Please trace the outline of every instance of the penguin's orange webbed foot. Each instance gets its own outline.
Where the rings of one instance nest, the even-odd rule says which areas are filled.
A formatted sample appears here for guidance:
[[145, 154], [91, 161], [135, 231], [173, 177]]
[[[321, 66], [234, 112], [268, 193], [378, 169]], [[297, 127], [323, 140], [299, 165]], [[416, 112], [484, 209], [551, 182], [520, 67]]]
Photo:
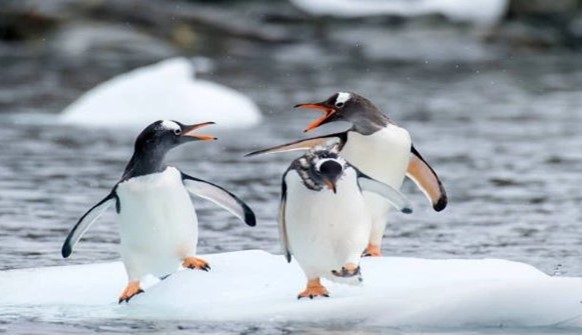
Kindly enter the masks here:
[[339, 270], [333, 270], [331, 271], [334, 276], [346, 278], [355, 276], [360, 275], [360, 267], [357, 265], [352, 263], [348, 263]]
[[381, 251], [379, 247], [373, 244], [369, 243], [368, 246], [364, 252], [363, 251], [362, 257], [381, 257], [382, 255]]
[[139, 281], [130, 281], [127, 286], [119, 298], [118, 303], [120, 304], [125, 301], [125, 302], [129, 302], [130, 299], [136, 295], [145, 292], [140, 288], [139, 283]]
[[188, 257], [183, 260], [182, 266], [186, 268], [193, 269], [199, 269], [208, 272], [211, 268], [209, 264], [204, 260], [199, 258], [193, 257]]
[[327, 290], [320, 282], [319, 278], [315, 278], [317, 279], [310, 280], [308, 281], [306, 289], [304, 291], [300, 292], [297, 298], [298, 299], [309, 297], [311, 300], [312, 298], [320, 296], [325, 297], [329, 297], [329, 294]]

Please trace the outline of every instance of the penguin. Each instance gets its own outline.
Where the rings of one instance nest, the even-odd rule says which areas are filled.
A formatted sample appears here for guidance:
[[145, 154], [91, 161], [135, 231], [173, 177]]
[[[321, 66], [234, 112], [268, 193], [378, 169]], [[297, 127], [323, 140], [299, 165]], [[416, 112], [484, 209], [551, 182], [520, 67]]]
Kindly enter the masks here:
[[[323, 111], [324, 115], [309, 125], [303, 132], [307, 132], [325, 124], [337, 121], [348, 121], [352, 126], [346, 131], [301, 140], [250, 153], [246, 156], [270, 153], [303, 150], [330, 142], [339, 143], [340, 155], [367, 175], [400, 190], [405, 176], [412, 179], [430, 201], [435, 212], [441, 211], [447, 206], [448, 200], [446, 192], [438, 175], [422, 156], [412, 143], [410, 135], [407, 130], [399, 126], [387, 116], [367, 98], [352, 92], [338, 92], [322, 102], [298, 104], [294, 108], [310, 108]], [[370, 233], [368, 246], [363, 256], [381, 256], [381, 243], [388, 220], [390, 206], [376, 194], [366, 192], [364, 196], [371, 215], [373, 224]]]
[[355, 285], [359, 284], [362, 280], [359, 262], [362, 253], [367, 246], [369, 234], [372, 224], [372, 218], [367, 210], [362, 191], [372, 192], [382, 198], [387, 203], [404, 213], [411, 213], [412, 209], [409, 201], [396, 189], [369, 177], [340, 157], [336, 146], [331, 148], [316, 146], [304, 155], [293, 161], [283, 175], [279, 219], [280, 238], [287, 263], [294, 257], [302, 269], [307, 279], [306, 289], [298, 294], [298, 299], [308, 297], [312, 299], [317, 296], [330, 297], [328, 292], [319, 279], [324, 278], [336, 282]]
[[211, 201], [227, 210], [249, 226], [255, 226], [256, 222], [255, 215], [249, 206], [227, 190], [210, 182], [187, 175], [174, 167], [165, 165], [164, 160], [168, 151], [175, 147], [188, 142], [217, 140], [215, 137], [195, 134], [196, 130], [214, 123], [210, 122], [193, 125], [185, 125], [176, 121], [160, 120], [149, 125], [140, 133], [135, 142], [134, 152], [126, 168], [120, 181], [116, 183], [109, 194], [85, 213], [71, 230], [62, 247], [62, 255], [65, 259], [70, 256], [75, 245], [94, 222], [110, 207], [114, 204], [118, 215], [121, 244], [121, 255], [128, 278], [127, 286], [120, 296], [118, 302], [128, 302], [135, 295], [144, 292], [140, 285], [140, 279], [144, 276], [150, 274], [163, 279], [183, 266], [192, 269], [210, 270], [209, 264], [203, 259], [196, 257], [198, 234], [198, 224], [196, 212], [189, 195], [192, 194]]

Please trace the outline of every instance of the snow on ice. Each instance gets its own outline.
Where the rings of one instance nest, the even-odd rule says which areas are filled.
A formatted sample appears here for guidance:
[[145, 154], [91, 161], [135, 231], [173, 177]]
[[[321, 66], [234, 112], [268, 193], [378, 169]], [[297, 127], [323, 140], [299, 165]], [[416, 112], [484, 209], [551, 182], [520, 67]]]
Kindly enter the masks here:
[[470, 22], [479, 25], [490, 25], [496, 23], [504, 14], [507, 8], [508, 4], [507, 0], [385, 0], [290, 0], [294, 5], [308, 13], [315, 16], [329, 16], [345, 18], [386, 15], [393, 15], [407, 17], [411, 17], [432, 14], [440, 14], [448, 18], [453, 21]]
[[235, 90], [219, 84], [195, 78], [193, 63], [184, 58], [172, 58], [149, 66], [143, 67], [115, 77], [98, 85], [84, 94], [64, 110], [60, 117], [62, 123], [94, 127], [106, 127], [127, 126], [144, 127], [154, 121], [161, 119], [173, 119], [189, 124], [213, 121], [219, 126], [230, 127], [242, 127], [255, 125], [260, 122], [262, 116], [257, 106], [250, 98]]
[[133, 298], [129, 304], [118, 305], [115, 301], [127, 282], [122, 263], [113, 263], [14, 270], [0, 272], [0, 317], [6, 318], [24, 314], [42, 319], [109, 318], [182, 319], [206, 321], [269, 321], [322, 322], [338, 320], [359, 322], [373, 326], [435, 328], [492, 327], [554, 327], [573, 328], [582, 327], [582, 278], [552, 277], [527, 264], [503, 260], [487, 259], [457, 259], [437, 260], [391, 257], [362, 259], [363, 286], [347, 286], [324, 281], [331, 294], [330, 298], [296, 300], [296, 294], [304, 288], [305, 279], [297, 263], [287, 264], [282, 256], [254, 250], [210, 255], [204, 256], [212, 266], [211, 272], [182, 270], [161, 281], [150, 279], [145, 292]]

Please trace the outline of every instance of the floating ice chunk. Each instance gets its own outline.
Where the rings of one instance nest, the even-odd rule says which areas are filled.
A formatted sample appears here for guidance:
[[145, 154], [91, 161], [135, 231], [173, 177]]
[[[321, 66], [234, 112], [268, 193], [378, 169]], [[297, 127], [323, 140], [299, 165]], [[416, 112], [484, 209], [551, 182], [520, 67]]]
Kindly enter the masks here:
[[172, 58], [159, 63], [137, 69], [113, 78], [88, 91], [64, 110], [60, 117], [62, 123], [95, 127], [133, 126], [142, 128], [159, 119], [171, 119], [189, 124], [213, 121], [220, 126], [233, 127], [244, 127], [256, 124], [261, 120], [262, 116], [258, 108], [250, 98], [226, 86], [195, 78], [193, 65], [186, 58]]
[[330, 291], [331, 297], [312, 300], [296, 300], [296, 294], [304, 288], [305, 278], [296, 263], [287, 264], [282, 256], [272, 255], [262, 251], [242, 251], [204, 256], [213, 267], [210, 272], [188, 270], [180, 271], [146, 289], [145, 293], [134, 297], [129, 304], [117, 305], [116, 298], [127, 282], [121, 262], [115, 263], [16, 270], [0, 272], [0, 317], [17, 317], [21, 315], [43, 319], [58, 320], [78, 318], [102, 318], [183, 319], [205, 321], [230, 321], [245, 322], [282, 321], [329, 322], [338, 321], [356, 322], [363, 326], [438, 328], [443, 327], [456, 329], [482, 327], [561, 327], [582, 328], [582, 278], [551, 277], [526, 264], [502, 260], [434, 260], [392, 257], [363, 259], [361, 264], [364, 281], [360, 288], [323, 281]]
[[319, 16], [331, 16], [343, 18], [388, 15], [394, 15], [406, 17], [411, 17], [430, 14], [441, 14], [453, 21], [470, 22], [481, 25], [489, 25], [498, 22], [505, 13], [509, 2], [505, 0], [394, 0], [289, 0], [299, 8], [312, 15]]

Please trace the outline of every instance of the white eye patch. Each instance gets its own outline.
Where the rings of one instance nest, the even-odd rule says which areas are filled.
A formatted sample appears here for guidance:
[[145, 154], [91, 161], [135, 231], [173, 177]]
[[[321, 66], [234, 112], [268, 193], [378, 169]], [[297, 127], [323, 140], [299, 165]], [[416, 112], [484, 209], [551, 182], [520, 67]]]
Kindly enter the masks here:
[[335, 104], [345, 104], [345, 102], [351, 98], [351, 94], [346, 92], [339, 92], [335, 102]]
[[172, 131], [181, 130], [181, 128], [176, 122], [168, 120], [163, 120], [160, 125], [163, 129], [171, 130]]

